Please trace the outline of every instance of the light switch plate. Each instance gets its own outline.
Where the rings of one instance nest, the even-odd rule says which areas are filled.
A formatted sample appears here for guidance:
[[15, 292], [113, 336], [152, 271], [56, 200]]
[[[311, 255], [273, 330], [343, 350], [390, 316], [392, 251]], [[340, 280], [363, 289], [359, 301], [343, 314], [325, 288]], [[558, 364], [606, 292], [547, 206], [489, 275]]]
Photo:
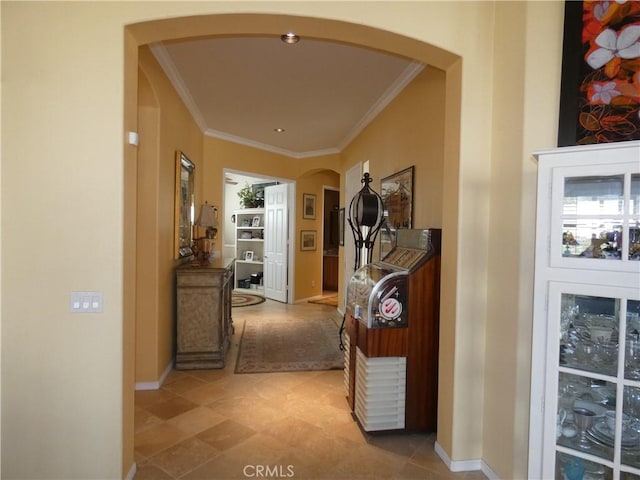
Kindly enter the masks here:
[[70, 299], [70, 311], [73, 313], [102, 313], [103, 309], [103, 296], [102, 292], [90, 291], [72, 291]]

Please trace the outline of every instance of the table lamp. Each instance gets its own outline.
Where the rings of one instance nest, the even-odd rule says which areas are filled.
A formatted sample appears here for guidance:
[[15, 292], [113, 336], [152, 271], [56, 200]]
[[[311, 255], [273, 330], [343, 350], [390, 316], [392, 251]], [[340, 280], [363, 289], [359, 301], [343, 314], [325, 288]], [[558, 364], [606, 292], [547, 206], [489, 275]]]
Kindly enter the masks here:
[[206, 229], [204, 237], [199, 237], [195, 239], [196, 260], [203, 265], [211, 262], [212, 258], [211, 251], [214, 244], [211, 240], [216, 239], [218, 225], [217, 216], [217, 208], [205, 201], [205, 204], [201, 205], [200, 211], [195, 223], [196, 226]]

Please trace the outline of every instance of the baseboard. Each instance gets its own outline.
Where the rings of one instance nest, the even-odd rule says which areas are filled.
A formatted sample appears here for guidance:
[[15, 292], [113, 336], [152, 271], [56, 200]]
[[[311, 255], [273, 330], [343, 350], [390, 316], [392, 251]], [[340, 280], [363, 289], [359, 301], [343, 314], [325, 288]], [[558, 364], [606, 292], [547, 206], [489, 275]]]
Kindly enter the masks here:
[[473, 471], [482, 470], [482, 460], [476, 460], [452, 461], [448, 455], [436, 440], [434, 448], [437, 454], [446, 465], [449, 470], [453, 472], [458, 472]]
[[158, 381], [154, 382], [137, 382], [135, 385], [135, 391], [150, 390], [158, 390], [162, 385], [173, 368], [174, 363], [173, 358], [169, 364], [161, 375]]
[[134, 462], [131, 467], [124, 480], [133, 480], [137, 472], [137, 466], [135, 462]]
[[485, 476], [491, 480], [499, 480], [499, 478], [497, 474], [483, 461], [482, 462], [482, 467], [481, 469]]

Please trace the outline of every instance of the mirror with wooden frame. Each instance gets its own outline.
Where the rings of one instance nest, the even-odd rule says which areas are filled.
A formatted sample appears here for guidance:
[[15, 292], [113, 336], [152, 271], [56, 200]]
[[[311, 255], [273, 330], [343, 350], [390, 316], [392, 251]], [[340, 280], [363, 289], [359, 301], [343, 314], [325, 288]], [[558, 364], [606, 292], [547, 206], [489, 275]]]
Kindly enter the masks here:
[[175, 200], [175, 246], [174, 251], [176, 260], [193, 255], [192, 247], [193, 235], [194, 201], [194, 174], [195, 166], [182, 151], [177, 151], [175, 161], [176, 165]]

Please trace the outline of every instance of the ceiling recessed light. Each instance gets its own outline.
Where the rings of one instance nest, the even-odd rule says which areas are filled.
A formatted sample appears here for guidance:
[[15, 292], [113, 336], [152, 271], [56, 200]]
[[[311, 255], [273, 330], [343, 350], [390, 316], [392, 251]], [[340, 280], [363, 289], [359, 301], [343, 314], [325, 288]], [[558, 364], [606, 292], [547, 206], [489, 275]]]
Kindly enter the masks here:
[[281, 40], [285, 43], [290, 44], [294, 44], [299, 42], [300, 38], [299, 36], [292, 32], [289, 32], [280, 36]]
[[282, 133], [286, 131], [285, 130], [284, 128], [277, 127], [279, 128], [274, 128], [274, 131], [278, 133]]

